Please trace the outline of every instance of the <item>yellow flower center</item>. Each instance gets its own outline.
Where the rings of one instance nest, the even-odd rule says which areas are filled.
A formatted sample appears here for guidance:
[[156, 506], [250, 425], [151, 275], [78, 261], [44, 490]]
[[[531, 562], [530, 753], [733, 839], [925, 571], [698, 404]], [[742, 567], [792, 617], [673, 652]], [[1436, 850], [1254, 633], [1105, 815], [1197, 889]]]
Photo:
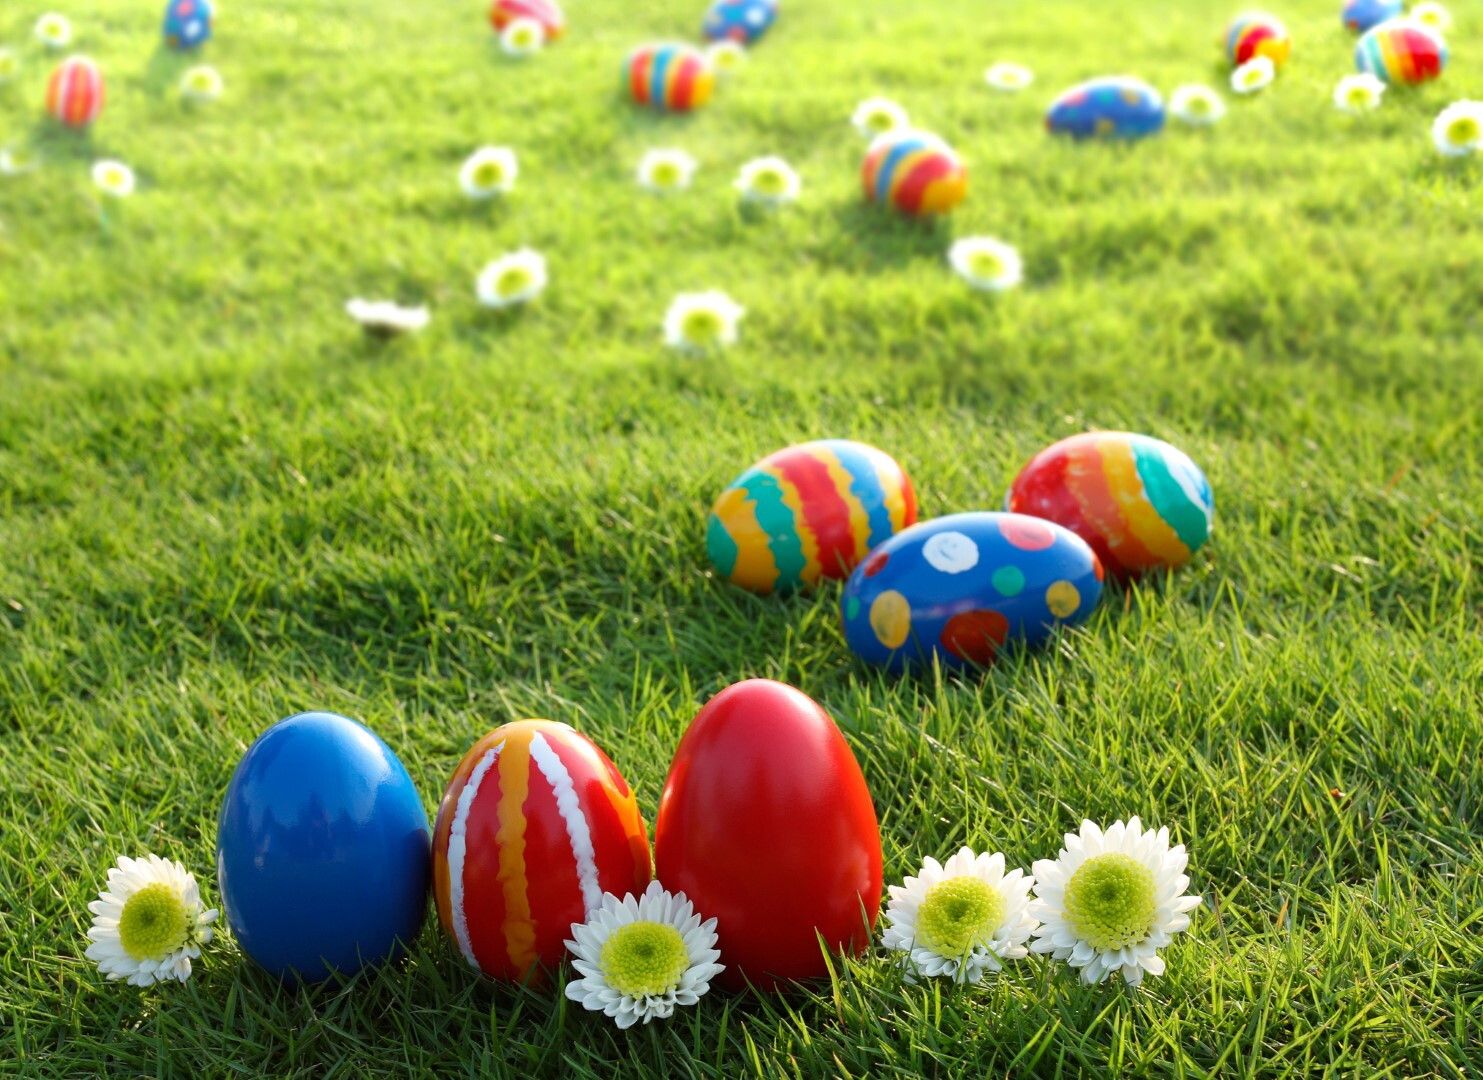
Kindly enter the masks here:
[[1475, 116], [1465, 115], [1453, 119], [1449, 124], [1446, 130], [1446, 136], [1449, 142], [1456, 146], [1468, 145], [1478, 142], [1483, 136], [1483, 126]]
[[1157, 908], [1155, 882], [1152, 871], [1142, 863], [1125, 854], [1109, 853], [1090, 858], [1073, 874], [1065, 889], [1064, 904], [1067, 918], [1078, 937], [1100, 950], [1117, 950], [1143, 941], [1152, 930]]
[[674, 161], [664, 160], [654, 164], [652, 168], [651, 179], [656, 186], [669, 187], [677, 185], [681, 178], [681, 170]]
[[868, 114], [865, 120], [866, 126], [871, 130], [877, 133], [885, 133], [895, 128], [895, 118], [888, 110], [880, 109]]
[[189, 916], [185, 902], [173, 888], [163, 883], [152, 883], [135, 893], [125, 902], [119, 924], [119, 933], [121, 944], [130, 957], [136, 960], [159, 959], [186, 944], [189, 927]]
[[1190, 114], [1199, 117], [1208, 116], [1212, 110], [1211, 102], [1203, 96], [1196, 95], [1189, 98], [1187, 102], [1187, 109]]
[[780, 170], [773, 168], [765, 168], [753, 174], [752, 187], [759, 193], [769, 197], [781, 196], [786, 192], [788, 185], [787, 179]]
[[682, 322], [682, 333], [686, 340], [696, 344], [711, 344], [719, 339], [724, 328], [720, 316], [715, 312], [708, 309], [696, 309], [686, 313]]
[[609, 986], [623, 994], [634, 998], [665, 993], [678, 985], [688, 966], [688, 953], [682, 936], [674, 926], [654, 922], [635, 922], [616, 929], [603, 945], [599, 959], [599, 966]]
[[1369, 91], [1366, 87], [1357, 85], [1350, 88], [1348, 95], [1348, 103], [1352, 106], [1358, 108], [1365, 107], [1369, 101]]
[[987, 944], [1003, 921], [1007, 910], [1002, 895], [982, 880], [967, 875], [944, 880], [930, 888], [917, 916], [916, 937], [921, 944], [941, 956], [952, 958], [966, 956], [976, 947]]
[[498, 275], [495, 284], [496, 293], [502, 298], [508, 298], [527, 290], [533, 283], [533, 277], [528, 269], [518, 266], [513, 266], [505, 269]]
[[512, 43], [519, 48], [531, 48], [537, 43], [536, 34], [533, 28], [526, 26], [517, 28], [512, 34]]
[[1005, 272], [1005, 266], [1001, 256], [991, 251], [982, 250], [971, 253], [969, 260], [969, 268], [974, 277], [992, 280], [1001, 277]]
[[501, 184], [505, 176], [505, 170], [499, 162], [492, 160], [487, 160], [480, 163], [474, 170], [473, 176], [475, 184], [482, 188], [492, 188]]

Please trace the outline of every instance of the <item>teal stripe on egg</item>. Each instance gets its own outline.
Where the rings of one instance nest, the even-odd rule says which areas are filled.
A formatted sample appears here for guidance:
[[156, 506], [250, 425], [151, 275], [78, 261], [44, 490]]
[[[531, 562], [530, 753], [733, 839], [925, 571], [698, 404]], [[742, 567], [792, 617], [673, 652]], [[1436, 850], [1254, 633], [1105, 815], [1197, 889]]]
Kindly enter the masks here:
[[715, 567], [722, 575], [729, 578], [733, 572], [739, 553], [738, 546], [725, 527], [718, 516], [713, 513], [708, 520], [706, 543], [708, 556]]
[[[1192, 495], [1172, 472], [1167, 452], [1161, 452], [1158, 445], [1136, 441], [1132, 445], [1136, 469], [1151, 505], [1163, 520], [1170, 525], [1188, 549], [1193, 552], [1203, 545], [1209, 534], [1209, 520], [1207, 508], [1194, 501]], [[1199, 473], [1191, 461], [1187, 475], [1191, 483]]]
[[858, 449], [857, 445], [842, 441], [830, 441], [827, 446], [852, 479], [850, 491], [866, 510], [870, 531], [867, 548], [872, 549], [891, 537], [894, 531], [880, 478], [872, 460]]
[[740, 484], [754, 505], [757, 522], [769, 538], [769, 546], [780, 573], [775, 587], [780, 589], [795, 588], [802, 584], [806, 561], [794, 514], [784, 501], [782, 488], [777, 478], [759, 470], [743, 478]]

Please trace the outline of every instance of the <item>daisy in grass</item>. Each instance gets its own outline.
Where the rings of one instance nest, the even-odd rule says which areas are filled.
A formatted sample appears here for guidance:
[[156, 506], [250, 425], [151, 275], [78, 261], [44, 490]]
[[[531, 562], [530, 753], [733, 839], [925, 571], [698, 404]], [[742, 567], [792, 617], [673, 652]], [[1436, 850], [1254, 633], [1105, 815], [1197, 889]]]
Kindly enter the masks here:
[[546, 259], [532, 249], [526, 248], [503, 256], [488, 264], [477, 277], [476, 292], [479, 302], [489, 308], [502, 309], [525, 304], [533, 300], [543, 292], [548, 282]]
[[1424, 2], [1415, 5], [1409, 12], [1407, 17], [1411, 20], [1443, 34], [1453, 27], [1453, 18], [1448, 9], [1440, 3], [1432, 2]]
[[33, 28], [36, 39], [49, 48], [60, 49], [69, 45], [73, 39], [73, 31], [69, 19], [58, 13], [49, 13], [41, 15]]
[[191, 976], [192, 960], [200, 957], [200, 947], [211, 940], [217, 909], [204, 910], [197, 883], [181, 864], [151, 854], [139, 859], [120, 857], [116, 866], [109, 870], [106, 889], [88, 906], [94, 917], [88, 936], [91, 943], [84, 954], [111, 980], [126, 979], [129, 984], [144, 987], [173, 978], [183, 983]]
[[92, 167], [91, 174], [95, 186], [104, 193], [115, 198], [124, 198], [132, 195], [136, 187], [136, 178], [132, 169], [121, 162], [109, 159], [97, 161]]
[[1175, 118], [1190, 126], [1208, 126], [1216, 124], [1226, 116], [1225, 100], [1214, 90], [1204, 85], [1192, 84], [1177, 87], [1171, 95], [1169, 109]]
[[657, 193], [669, 193], [689, 188], [699, 163], [689, 154], [679, 149], [654, 149], [646, 152], [641, 159], [637, 171], [637, 181], [642, 188]]
[[722, 291], [712, 290], [700, 293], [682, 294], [676, 297], [664, 318], [664, 341], [670, 347], [689, 352], [703, 352], [732, 345], [738, 340], [738, 323], [746, 311]]
[[745, 65], [747, 58], [746, 49], [738, 42], [727, 39], [712, 43], [705, 49], [712, 67], [721, 77], [728, 77]]
[[1439, 152], [1448, 157], [1461, 157], [1483, 150], [1483, 102], [1473, 101], [1460, 101], [1448, 106], [1439, 113], [1432, 126], [1432, 139]]
[[0, 85], [10, 82], [17, 76], [20, 66], [19, 56], [13, 49], [6, 47], [0, 47]]
[[530, 56], [541, 51], [545, 43], [545, 30], [541, 23], [534, 18], [522, 17], [511, 21], [499, 35], [501, 49], [506, 55], [521, 58]]
[[216, 69], [208, 65], [197, 65], [186, 70], [181, 79], [180, 88], [181, 95], [191, 101], [208, 102], [217, 100], [223, 92], [224, 84], [222, 77]]
[[346, 303], [346, 312], [370, 334], [387, 337], [408, 332], [415, 332], [424, 328], [431, 319], [427, 306], [404, 307], [390, 301], [371, 301], [359, 298], [354, 298]]
[[1334, 105], [1341, 111], [1352, 114], [1360, 114], [1378, 109], [1381, 103], [1388, 84], [1371, 73], [1348, 75], [1340, 79], [1336, 85], [1333, 94]]
[[1021, 284], [1023, 277], [1023, 264], [1019, 252], [1012, 246], [991, 237], [970, 237], [956, 240], [949, 250], [948, 256], [951, 266], [963, 279], [976, 289], [995, 292], [1007, 291]]
[[1034, 81], [1033, 72], [1027, 67], [1017, 64], [1005, 62], [998, 62], [989, 67], [985, 73], [985, 81], [993, 89], [1004, 92], [1017, 92], [1028, 88]]
[[1028, 912], [1028, 894], [1033, 882], [1019, 867], [1006, 872], [1002, 853], [976, 854], [966, 846], [943, 864], [928, 856], [916, 877], [906, 877], [902, 886], [890, 886], [883, 945], [902, 954], [901, 961], [910, 982], [919, 977], [945, 977], [959, 984], [977, 984], [986, 972], [999, 972], [1003, 961], [1027, 956], [1027, 942], [1038, 923]]
[[1248, 95], [1256, 93], [1268, 87], [1274, 80], [1276, 73], [1275, 65], [1269, 57], [1259, 56], [1237, 67], [1231, 75], [1231, 87], [1234, 92], [1241, 95]]
[[1137, 816], [1103, 830], [1087, 819], [1078, 834], [1067, 834], [1057, 860], [1039, 860], [1033, 865], [1035, 898], [1029, 906], [1030, 914], [1041, 921], [1030, 950], [1068, 962], [1088, 985], [1097, 983], [1118, 972], [1129, 985], [1137, 985], [1145, 975], [1162, 975], [1166, 965], [1157, 952], [1191, 924], [1189, 913], [1202, 902], [1198, 896], [1184, 894], [1190, 880], [1184, 872], [1189, 858], [1182, 844], [1170, 849], [1168, 829], [1144, 830]]
[[641, 897], [604, 895], [601, 905], [584, 924], [571, 924], [572, 939], [565, 942], [580, 978], [566, 984], [564, 995], [590, 1011], [601, 1011], [623, 1029], [671, 1016], [677, 1006], [695, 1005], [724, 966], [718, 962], [716, 918], [703, 921], [684, 893], [671, 894], [653, 880]]
[[14, 177], [33, 171], [38, 167], [36, 162], [27, 152], [9, 147], [2, 147], [0, 151], [0, 176]]
[[513, 190], [519, 173], [518, 160], [514, 151], [504, 147], [484, 147], [474, 152], [464, 163], [459, 172], [459, 183], [465, 194], [474, 199], [483, 200], [506, 194]]
[[801, 190], [801, 179], [795, 170], [780, 157], [770, 156], [755, 159], [743, 165], [734, 184], [744, 201], [768, 207], [777, 207], [797, 201]]
[[894, 101], [881, 97], [874, 97], [862, 101], [856, 108], [852, 116], [851, 123], [860, 135], [871, 140], [884, 133], [910, 127], [910, 122], [906, 110]]

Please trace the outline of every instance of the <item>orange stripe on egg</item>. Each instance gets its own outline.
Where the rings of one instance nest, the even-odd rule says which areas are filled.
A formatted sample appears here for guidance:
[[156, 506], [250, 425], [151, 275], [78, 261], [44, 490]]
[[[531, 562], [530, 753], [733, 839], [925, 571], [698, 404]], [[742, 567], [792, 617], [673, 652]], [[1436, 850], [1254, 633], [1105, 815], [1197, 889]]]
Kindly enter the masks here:
[[1136, 467], [1136, 462], [1130, 446], [1124, 442], [1107, 440], [1101, 446], [1103, 471], [1109, 488], [1130, 533], [1161, 562], [1171, 565], [1180, 565], [1189, 559], [1191, 553], [1175, 532], [1157, 513], [1150, 502]]
[[809, 448], [808, 452], [824, 464], [835, 489], [848, 513], [853, 554], [851, 566], [863, 559], [868, 552], [870, 526], [868, 514], [863, 504], [853, 491], [854, 478], [831, 450], [823, 446]]
[[1099, 439], [1094, 442], [1082, 442], [1074, 448], [1067, 448], [1064, 476], [1067, 489], [1075, 500], [1085, 521], [1102, 538], [1118, 564], [1134, 569], [1142, 569], [1157, 564], [1158, 560], [1144, 545], [1125, 522], [1102, 464], [1102, 456], [1115, 443], [1110, 439]]
[[530, 742], [535, 729], [511, 731], [498, 763], [500, 798], [497, 809], [499, 858], [499, 878], [506, 911], [503, 927], [508, 957], [516, 969], [524, 970], [536, 963], [535, 928], [530, 912], [525, 861], [525, 820], [524, 807], [527, 798], [530, 772]]
[[769, 536], [757, 521], [755, 506], [744, 487], [731, 487], [722, 492], [712, 510], [737, 547], [737, 557], [730, 576], [732, 583], [751, 589], [764, 592], [770, 592], [778, 580], [780, 570], [771, 550]]

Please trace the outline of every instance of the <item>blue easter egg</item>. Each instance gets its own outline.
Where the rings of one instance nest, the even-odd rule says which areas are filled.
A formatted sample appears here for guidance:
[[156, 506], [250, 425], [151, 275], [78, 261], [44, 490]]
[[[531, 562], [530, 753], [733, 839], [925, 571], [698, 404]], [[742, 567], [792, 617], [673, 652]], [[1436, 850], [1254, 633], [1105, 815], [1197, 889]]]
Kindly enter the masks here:
[[213, 12], [210, 0], [168, 0], [163, 23], [163, 32], [166, 43], [175, 49], [193, 49], [205, 43], [211, 37]]
[[1071, 531], [1048, 521], [1014, 513], [974, 512], [934, 519], [911, 527], [877, 547], [855, 570], [845, 586], [841, 603], [845, 634], [850, 647], [863, 659], [898, 672], [937, 661], [949, 668], [991, 664], [1001, 647], [1013, 639], [1033, 646], [1045, 642], [1058, 627], [1080, 624], [1090, 616], [1102, 594], [1103, 568], [1090, 547]]
[[1402, 16], [1404, 12], [1404, 3], [1400, 0], [1349, 0], [1343, 6], [1341, 17], [1346, 28], [1357, 33], [1363, 33], [1383, 22]]
[[1094, 79], [1067, 90], [1051, 106], [1046, 117], [1047, 129], [1054, 133], [1066, 134], [1078, 139], [1092, 138], [1137, 139], [1160, 132], [1165, 122], [1165, 108], [1160, 93], [1139, 79], [1119, 76]]
[[731, 40], [743, 45], [752, 45], [772, 26], [777, 14], [777, 0], [715, 0], [706, 14], [702, 29], [704, 37], [711, 41]]
[[382, 740], [356, 721], [331, 713], [301, 713], [274, 724], [251, 745], [234, 772], [221, 809], [217, 841], [218, 884], [231, 930], [244, 951], [262, 967], [281, 978], [317, 981], [336, 971], [348, 974], [389, 957], [417, 936], [425, 914], [430, 872], [430, 831], [422, 801], [403, 765]]

